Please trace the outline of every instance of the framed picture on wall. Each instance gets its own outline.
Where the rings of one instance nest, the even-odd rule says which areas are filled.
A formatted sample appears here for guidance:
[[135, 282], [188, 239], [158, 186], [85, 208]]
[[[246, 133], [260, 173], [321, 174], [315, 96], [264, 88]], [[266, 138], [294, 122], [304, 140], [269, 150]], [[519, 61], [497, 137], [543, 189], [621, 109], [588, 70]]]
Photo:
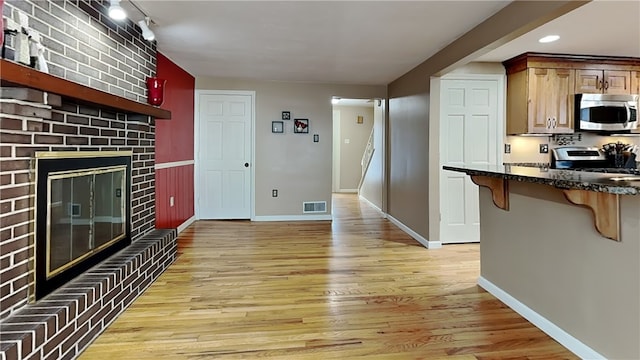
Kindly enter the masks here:
[[281, 121], [272, 121], [272, 133], [283, 133], [284, 131], [284, 123]]
[[294, 122], [294, 133], [309, 133], [309, 120], [307, 119], [295, 119]]

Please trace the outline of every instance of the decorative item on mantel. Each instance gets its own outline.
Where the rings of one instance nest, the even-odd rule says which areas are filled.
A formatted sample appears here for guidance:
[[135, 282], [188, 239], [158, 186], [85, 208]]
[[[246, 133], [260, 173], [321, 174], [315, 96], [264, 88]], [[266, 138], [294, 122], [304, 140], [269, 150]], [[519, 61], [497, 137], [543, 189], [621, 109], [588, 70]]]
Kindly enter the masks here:
[[161, 78], [153, 77], [149, 77], [146, 82], [148, 91], [148, 102], [150, 105], [159, 106], [163, 103], [164, 97], [164, 87], [166, 80]]

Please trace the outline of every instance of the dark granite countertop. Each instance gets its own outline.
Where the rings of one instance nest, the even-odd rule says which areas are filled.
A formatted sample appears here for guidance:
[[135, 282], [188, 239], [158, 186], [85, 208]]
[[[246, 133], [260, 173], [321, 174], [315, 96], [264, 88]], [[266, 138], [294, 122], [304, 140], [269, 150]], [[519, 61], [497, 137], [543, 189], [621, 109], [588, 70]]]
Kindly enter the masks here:
[[474, 165], [465, 167], [447, 166], [443, 166], [443, 169], [458, 172], [463, 172], [469, 175], [477, 175], [508, 179], [523, 182], [528, 182], [549, 185], [562, 189], [576, 189], [624, 195], [640, 195], [640, 176], [622, 174], [606, 173], [584, 172], [568, 170], [542, 168], [507, 165]]

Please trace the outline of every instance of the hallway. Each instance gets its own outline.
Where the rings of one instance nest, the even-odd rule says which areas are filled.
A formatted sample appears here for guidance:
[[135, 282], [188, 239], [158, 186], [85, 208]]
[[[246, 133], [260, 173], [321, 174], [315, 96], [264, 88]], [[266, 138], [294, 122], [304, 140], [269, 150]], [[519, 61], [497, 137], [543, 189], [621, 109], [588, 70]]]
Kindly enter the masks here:
[[427, 250], [353, 194], [335, 194], [333, 200], [333, 222], [286, 222], [198, 221], [180, 234], [177, 261], [79, 357], [84, 360], [116, 359], [120, 360], [169, 359], [248, 359], [261, 358], [284, 359], [434, 359], [438, 358], [473, 359], [519, 358], [536, 359], [576, 359], [574, 355], [476, 285], [479, 274], [479, 244], [448, 245], [438, 250]]

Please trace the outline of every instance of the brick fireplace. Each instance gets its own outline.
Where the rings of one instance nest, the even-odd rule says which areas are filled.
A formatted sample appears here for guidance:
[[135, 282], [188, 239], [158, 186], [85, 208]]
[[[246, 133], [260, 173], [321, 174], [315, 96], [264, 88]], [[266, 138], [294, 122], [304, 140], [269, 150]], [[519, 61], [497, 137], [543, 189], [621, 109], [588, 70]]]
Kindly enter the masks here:
[[[50, 75], [4, 59], [0, 60], [2, 86], [0, 104], [0, 307], [0, 359], [73, 359], [86, 347], [172, 263], [176, 256], [176, 230], [155, 230], [155, 125], [156, 119], [171, 119], [170, 112], [147, 105], [145, 80], [156, 73], [156, 43], [144, 41], [133, 21], [115, 23], [106, 16], [109, 0], [64, 0], [60, 1], [4, 0], [2, 9], [3, 15], [15, 19], [19, 14], [27, 15], [31, 28], [41, 33]], [[109, 198], [116, 204], [126, 190], [117, 188], [90, 196], [101, 197], [100, 204], [89, 205], [57, 193], [51, 209], [37, 210], [36, 196], [45, 191], [36, 191], [36, 163], [39, 155], [54, 154], [88, 154], [125, 153], [129, 160], [125, 204], [129, 214], [123, 217], [114, 209], [108, 216], [102, 208], [96, 218], [96, 211]], [[123, 221], [131, 244], [75, 273], [66, 274], [59, 288], [36, 297], [36, 257], [44, 253], [38, 241], [47, 236], [38, 233], [37, 218], [47, 211], [54, 212], [60, 228], [72, 223], [79, 225], [78, 230], [91, 233], [108, 226], [103, 219], [111, 218], [112, 239], [119, 240]], [[95, 237], [90, 236], [90, 243], [55, 245], [59, 247], [93, 248], [92, 252], [101, 252]], [[55, 174], [53, 181], [69, 181], [63, 170]], [[49, 272], [54, 275], [67, 269], [64, 265]], [[66, 256], [59, 255], [53, 260], [61, 264]], [[93, 221], [93, 229], [82, 227]], [[81, 212], [93, 207], [88, 216]], [[111, 181], [120, 182], [116, 174]], [[100, 188], [106, 180], [99, 179]], [[105, 241], [106, 237], [99, 237], [98, 242]], [[7, 47], [14, 45], [9, 38]]]
[[[98, 335], [174, 261], [176, 254], [176, 230], [155, 230], [154, 117], [135, 113], [121, 112], [60, 97], [32, 89], [3, 87], [0, 103], [1, 183], [2, 224], [0, 243], [2, 254], [0, 313], [0, 359], [73, 358]], [[123, 205], [130, 214], [122, 218], [126, 223], [127, 245], [132, 239], [132, 244], [114, 255], [107, 254], [79, 270], [63, 274], [64, 281], [72, 280], [46, 295], [38, 293], [37, 257], [48, 248], [41, 241], [47, 234], [37, 230], [36, 219], [48, 211], [35, 207], [42, 195], [51, 208], [52, 193], [36, 189], [36, 156], [61, 160], [62, 168], [47, 166], [56, 179], [67, 179], [65, 171], [87, 169], [102, 174], [108, 169], [118, 169], [118, 161], [103, 163], [85, 160], [114, 154], [106, 159], [124, 159], [126, 178], [123, 182], [107, 171], [112, 182], [116, 179], [114, 188], [106, 192], [128, 198]], [[85, 196], [80, 200], [56, 199], [65, 208], [59, 222], [65, 225], [76, 214], [84, 220], [81, 209], [92, 207], [83, 203]], [[125, 246], [115, 247], [113, 253]], [[123, 183], [129, 189], [121, 189]], [[99, 265], [91, 267], [105, 258]]]

